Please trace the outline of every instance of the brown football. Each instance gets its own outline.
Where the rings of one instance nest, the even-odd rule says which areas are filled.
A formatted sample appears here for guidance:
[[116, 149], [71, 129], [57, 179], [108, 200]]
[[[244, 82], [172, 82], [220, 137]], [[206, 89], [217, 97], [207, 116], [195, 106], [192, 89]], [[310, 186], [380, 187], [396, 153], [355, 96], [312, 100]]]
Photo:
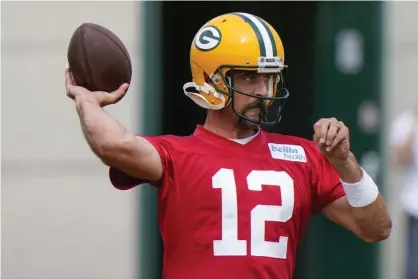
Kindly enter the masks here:
[[132, 75], [132, 67], [130, 57], [126, 48], [122, 42], [113, 32], [102, 26], [91, 23], [84, 23], [77, 28], [73, 34], [70, 41], [67, 54], [68, 62], [74, 79], [78, 86], [82, 86], [92, 91], [102, 91], [111, 92], [117, 89], [124, 83], [130, 83]]

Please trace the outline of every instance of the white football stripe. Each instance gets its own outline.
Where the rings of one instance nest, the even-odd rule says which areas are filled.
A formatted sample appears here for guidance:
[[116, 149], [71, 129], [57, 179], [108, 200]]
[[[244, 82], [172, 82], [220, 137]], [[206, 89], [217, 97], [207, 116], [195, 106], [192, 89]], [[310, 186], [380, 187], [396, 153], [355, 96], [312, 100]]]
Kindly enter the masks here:
[[250, 14], [244, 13], [237, 13], [245, 16], [249, 19], [255, 24], [261, 34], [265, 45], [266, 53], [266, 57], [273, 57], [273, 46], [267, 31], [263, 24], [261, 23], [259, 19], [254, 16]]

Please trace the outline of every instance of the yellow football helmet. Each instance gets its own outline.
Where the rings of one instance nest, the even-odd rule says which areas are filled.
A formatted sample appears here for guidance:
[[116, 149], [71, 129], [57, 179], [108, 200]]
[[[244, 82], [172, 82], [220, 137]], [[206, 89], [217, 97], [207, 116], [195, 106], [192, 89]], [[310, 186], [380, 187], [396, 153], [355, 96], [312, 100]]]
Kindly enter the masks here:
[[[186, 95], [192, 99], [196, 104], [206, 109], [219, 110], [231, 104], [235, 113], [241, 118], [258, 124], [269, 125], [279, 124], [284, 103], [290, 94], [284, 86], [283, 71], [287, 67], [284, 63], [284, 49], [280, 37], [273, 27], [261, 18], [247, 13], [229, 13], [217, 17], [209, 21], [197, 32], [192, 43], [190, 53], [190, 62], [193, 81], [185, 84], [183, 88]], [[231, 73], [235, 70], [254, 71], [261, 73], [271, 73], [273, 78], [269, 84], [268, 96], [263, 96], [235, 89]], [[234, 92], [258, 98], [261, 106], [265, 107], [265, 101], [269, 105], [278, 100], [277, 113], [272, 121], [266, 121], [266, 115], [261, 115], [258, 121], [251, 120], [234, 109]]]

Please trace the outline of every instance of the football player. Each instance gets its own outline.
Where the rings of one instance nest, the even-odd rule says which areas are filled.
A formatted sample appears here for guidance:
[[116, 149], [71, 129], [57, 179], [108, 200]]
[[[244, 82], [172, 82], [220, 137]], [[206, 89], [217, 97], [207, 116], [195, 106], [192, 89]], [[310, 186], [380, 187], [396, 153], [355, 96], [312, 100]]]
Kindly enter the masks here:
[[[190, 63], [193, 80], [184, 85], [184, 93], [198, 105], [208, 111], [204, 125], [198, 125], [191, 136], [164, 135], [153, 137], [136, 135], [128, 131], [114, 118], [105, 112], [101, 107], [117, 102], [126, 92], [128, 85], [124, 84], [114, 92], [91, 92], [73, 83], [70, 69], [66, 70], [67, 95], [75, 100], [85, 137], [94, 152], [110, 169], [110, 181], [117, 189], [126, 190], [141, 184], [149, 183], [158, 189], [158, 219], [164, 247], [163, 278], [168, 279], [262, 279], [290, 279], [294, 270], [296, 249], [305, 231], [309, 218], [318, 212], [349, 230], [366, 242], [373, 243], [386, 239], [391, 231], [391, 221], [383, 199], [374, 181], [358, 163], [350, 150], [349, 131], [344, 123], [334, 118], [320, 119], [314, 126], [313, 141], [287, 135], [267, 133], [261, 127], [279, 123], [284, 103], [290, 94], [283, 84], [283, 73], [287, 66], [284, 61], [284, 50], [280, 37], [272, 26], [259, 17], [246, 13], [228, 13], [210, 20], [197, 33], [191, 45]], [[274, 113], [266, 113], [270, 109], [275, 109]]]

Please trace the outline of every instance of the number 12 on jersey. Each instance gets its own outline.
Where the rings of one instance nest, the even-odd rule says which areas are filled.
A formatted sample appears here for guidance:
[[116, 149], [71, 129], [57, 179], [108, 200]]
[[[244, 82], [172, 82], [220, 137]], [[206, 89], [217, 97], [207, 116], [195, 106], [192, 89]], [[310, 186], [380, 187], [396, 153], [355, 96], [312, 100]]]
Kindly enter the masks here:
[[[251, 226], [250, 255], [268, 257], [282, 259], [286, 259], [287, 255], [287, 248], [288, 236], [278, 236], [279, 242], [265, 241], [265, 221], [286, 222], [292, 217], [294, 206], [294, 183], [289, 174], [283, 171], [274, 171], [252, 170], [247, 177], [247, 186], [250, 191], [262, 191], [262, 185], [267, 185], [276, 186], [281, 188], [281, 206], [271, 205], [257, 205], [251, 211]], [[247, 256], [247, 240], [238, 240], [238, 211], [237, 188], [233, 169], [221, 168], [212, 178], [212, 187], [216, 189], [221, 189], [222, 229], [222, 240], [213, 240], [213, 250], [215, 256]]]

